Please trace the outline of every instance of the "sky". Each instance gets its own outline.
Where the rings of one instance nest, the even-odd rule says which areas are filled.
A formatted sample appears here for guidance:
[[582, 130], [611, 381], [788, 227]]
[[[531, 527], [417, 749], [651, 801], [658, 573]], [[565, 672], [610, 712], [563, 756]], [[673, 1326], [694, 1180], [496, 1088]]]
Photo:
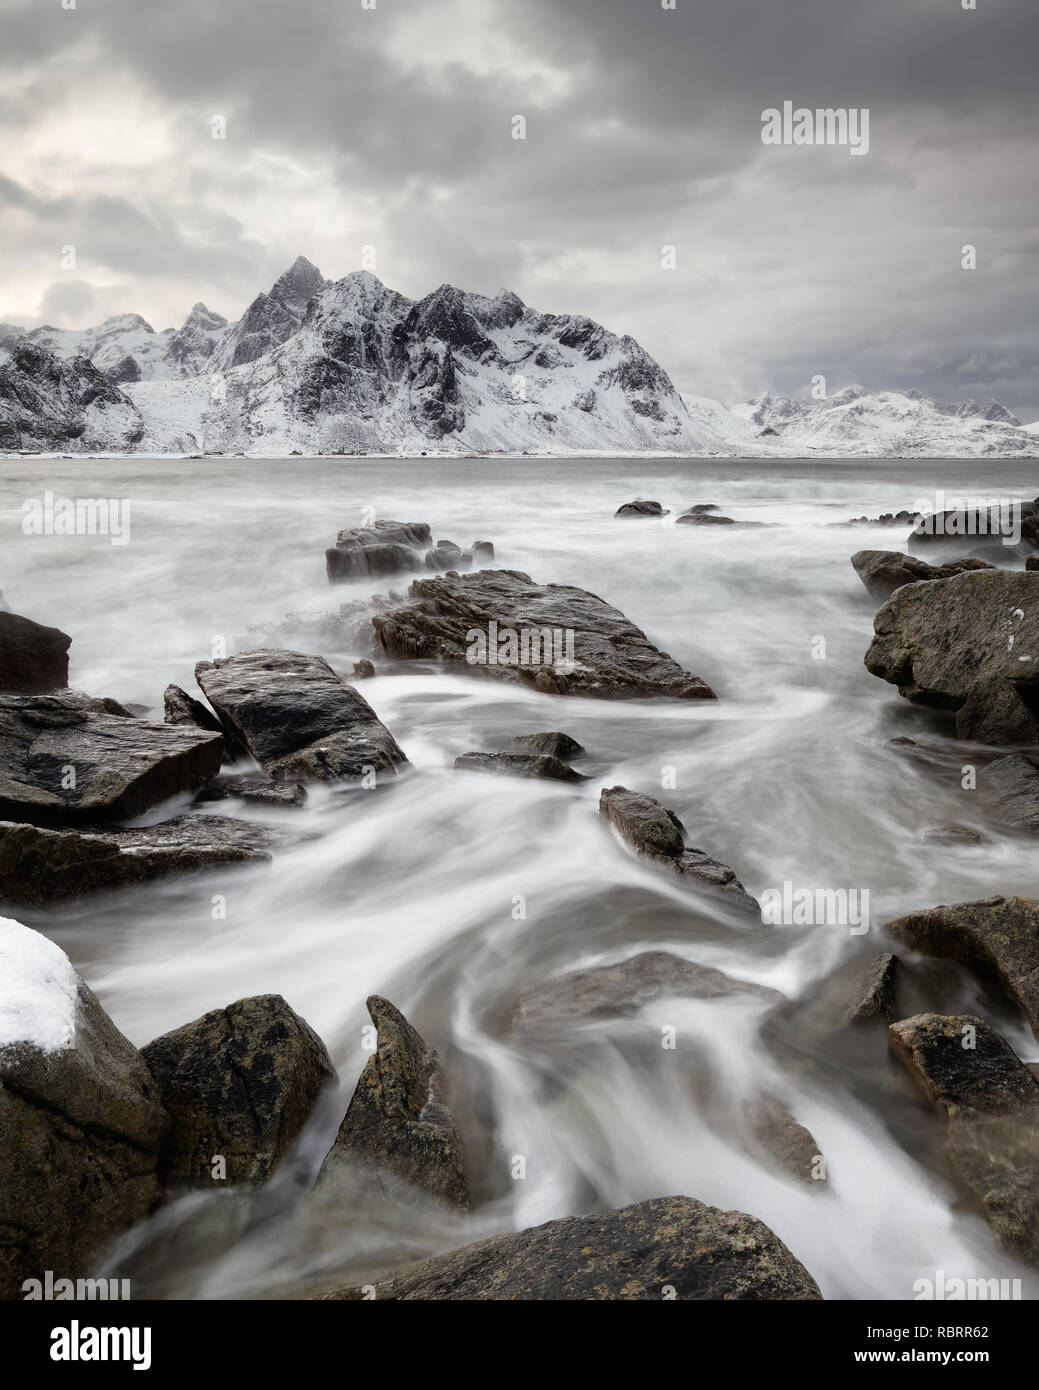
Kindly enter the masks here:
[[[0, 323], [86, 327], [114, 313], [139, 312], [157, 329], [179, 325], [197, 300], [233, 319], [300, 254], [336, 279], [366, 264], [390, 287], [418, 299], [445, 282], [490, 295], [506, 287], [541, 311], [585, 314], [642, 342], [684, 392], [734, 402], [766, 390], [802, 396], [820, 375], [830, 393], [847, 384], [918, 389], [945, 401], [997, 399], [1029, 422], [1039, 415], [1039, 4], [1032, 0], [921, 0], [126, 0], [0, 0]], [[856, 156], [847, 145], [762, 143], [763, 113], [789, 100], [795, 108], [869, 110], [869, 152]], [[976, 247], [976, 269], [963, 269], [965, 246]]]

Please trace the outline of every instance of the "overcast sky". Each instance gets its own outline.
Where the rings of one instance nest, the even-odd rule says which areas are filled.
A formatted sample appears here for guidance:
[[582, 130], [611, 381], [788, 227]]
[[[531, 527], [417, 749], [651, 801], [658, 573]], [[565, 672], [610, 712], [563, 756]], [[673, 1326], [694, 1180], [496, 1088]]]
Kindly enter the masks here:
[[[874, 0], [676, 0], [672, 11], [656, 0], [374, 0], [161, 0], [0, 0], [0, 321], [85, 327], [113, 313], [139, 311], [157, 328], [180, 324], [197, 299], [232, 319], [300, 253], [335, 279], [358, 267], [364, 245], [374, 245], [379, 278], [416, 299], [445, 281], [492, 295], [505, 286], [542, 311], [584, 313], [641, 341], [686, 392], [734, 401], [767, 389], [797, 395], [819, 373], [829, 385], [914, 386], [945, 400], [995, 397], [1028, 420], [1039, 417], [1039, 2], [1030, 0]], [[838, 146], [769, 147], [761, 143], [762, 112], [790, 100], [796, 106], [870, 109], [870, 150], [861, 158]], [[978, 269], [961, 269], [963, 245], [977, 246]], [[677, 268], [661, 268], [663, 246], [676, 247]], [[526, 117], [526, 140], [512, 139], [514, 116]], [[226, 118], [226, 140], [212, 139], [213, 117]], [[76, 247], [76, 269], [61, 267], [65, 245]]]

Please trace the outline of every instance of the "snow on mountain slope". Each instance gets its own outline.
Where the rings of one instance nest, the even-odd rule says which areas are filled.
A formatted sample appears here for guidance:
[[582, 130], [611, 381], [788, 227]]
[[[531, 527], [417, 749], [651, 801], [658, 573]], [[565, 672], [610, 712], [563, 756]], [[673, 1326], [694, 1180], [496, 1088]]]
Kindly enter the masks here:
[[0, 449], [31, 449], [41, 451], [137, 451], [145, 437], [146, 429], [137, 408], [105, 374], [82, 356], [66, 362], [34, 343], [24, 340], [16, 343], [0, 365]]

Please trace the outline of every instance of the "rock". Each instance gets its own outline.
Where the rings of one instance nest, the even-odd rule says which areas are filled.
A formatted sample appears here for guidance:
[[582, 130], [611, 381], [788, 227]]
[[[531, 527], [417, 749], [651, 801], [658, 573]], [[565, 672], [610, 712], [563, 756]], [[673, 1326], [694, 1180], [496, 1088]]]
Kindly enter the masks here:
[[676, 520], [676, 525], [695, 525], [699, 526], [728, 525], [734, 525], [738, 524], [733, 518], [711, 512], [694, 509], [681, 515]]
[[1014, 515], [998, 503], [988, 507], [969, 506], [919, 515], [908, 537], [909, 550], [925, 552], [939, 547], [964, 553], [978, 554], [985, 551], [991, 552], [991, 558], [1008, 559], [1017, 554], [1026, 554], [1036, 546], [1039, 522], [1039, 499], [1032, 502], [1018, 503], [1022, 544], [1013, 543]]
[[471, 548], [474, 564], [483, 564], [492, 563], [495, 558], [495, 552], [493, 543], [486, 541], [474, 541]]
[[603, 789], [600, 798], [600, 814], [613, 825], [623, 839], [639, 856], [648, 858], [688, 881], [690, 887], [705, 887], [721, 896], [729, 905], [760, 918], [760, 904], [745, 891], [732, 869], [711, 858], [702, 850], [685, 846], [685, 829], [674, 814], [654, 799], [620, 786]]
[[196, 729], [133, 719], [114, 702], [99, 701], [71, 692], [46, 695], [0, 695], [0, 819], [79, 823], [133, 818], [175, 795], [196, 791], [218, 773], [224, 749], [222, 736]]
[[946, 1154], [954, 1170], [980, 1202], [990, 1226], [1004, 1248], [1036, 1265], [1039, 1259], [1039, 1085], [1003, 1038], [981, 1019], [969, 1016], [946, 1017], [934, 1014], [922, 1014], [891, 1025], [889, 1035], [893, 1051], [948, 1122]]
[[158, 1173], [167, 1189], [213, 1184], [214, 1160], [219, 1155], [226, 1160], [223, 1178], [229, 1185], [260, 1185], [270, 1178], [306, 1123], [321, 1092], [337, 1078], [323, 1041], [280, 995], [265, 995], [240, 1000], [159, 1037], [142, 1049], [172, 1123], [160, 1153]]
[[983, 769], [979, 780], [983, 795], [1004, 823], [1017, 829], [1039, 835], [1039, 765], [1033, 756], [1013, 755], [993, 761]]
[[1039, 571], [1039, 555], [1033, 554], [1025, 558], [1025, 570], [1029, 572]]
[[536, 778], [573, 782], [588, 780], [556, 757], [548, 755], [503, 752], [496, 753], [470, 752], [456, 757], [454, 765], [455, 769], [494, 773], [513, 777]]
[[195, 699], [178, 686], [171, 684], [164, 690], [164, 718], [166, 723], [178, 726], [193, 726], [211, 732], [223, 734], [223, 729], [215, 714], [199, 701]]
[[886, 925], [888, 934], [923, 954], [971, 965], [981, 964], [994, 970], [1008, 994], [1018, 1003], [1028, 1018], [1034, 1032], [1039, 1038], [1039, 902], [1024, 898], [994, 897], [986, 900], [949, 906], [941, 905], [931, 910], [908, 914]]
[[263, 649], [196, 665], [196, 679], [226, 729], [241, 741], [264, 770], [276, 780], [357, 780], [373, 771], [378, 778], [395, 777], [397, 768], [407, 763], [405, 754], [362, 696], [338, 677], [324, 658], [281, 650]]
[[68, 667], [68, 650], [72, 639], [57, 628], [43, 626], [0, 607], [0, 689], [21, 694], [35, 694], [67, 687]]
[[931, 565], [920, 559], [897, 551], [863, 550], [851, 556], [851, 562], [868, 592], [875, 598], [883, 602], [896, 590], [904, 585], [949, 578], [959, 573], [995, 568], [986, 562], [972, 557], [961, 558], [939, 566]]
[[536, 584], [527, 574], [508, 570], [486, 570], [463, 576], [414, 580], [408, 591], [410, 601], [405, 607], [373, 615], [372, 623], [383, 649], [397, 657], [439, 660], [497, 679], [522, 682], [546, 693], [611, 698], [655, 696], [679, 699], [716, 698], [704, 681], [686, 671], [651, 644], [642, 631], [598, 597], [574, 586]]
[[976, 845], [988, 842], [983, 835], [971, 828], [960, 825], [948, 825], [926, 829], [921, 836], [925, 842], [954, 845]]
[[1039, 574], [987, 570], [901, 588], [884, 604], [875, 617], [875, 636], [864, 660], [868, 671], [898, 686], [900, 695], [910, 700], [955, 712], [958, 737], [995, 745], [1034, 745], [1039, 737]]
[[254, 823], [213, 816], [181, 816], [152, 826], [136, 829], [48, 829], [29, 824], [0, 821], [0, 902], [40, 907], [56, 901], [121, 888], [172, 875], [211, 870], [220, 866], [269, 863], [274, 849], [285, 843], [286, 836]]
[[884, 953], [875, 958], [870, 964], [848, 1008], [846, 1022], [855, 1025], [877, 1021], [890, 1022], [895, 1016], [895, 992], [900, 963], [893, 953]]
[[365, 1004], [378, 1032], [378, 1048], [365, 1065], [335, 1141], [324, 1162], [318, 1180], [318, 1189], [348, 1188], [358, 1176], [376, 1196], [403, 1195], [413, 1189], [465, 1210], [470, 1202], [458, 1131], [447, 1105], [446, 1089], [438, 1058], [400, 1012], [386, 1000], [372, 995]]
[[825, 1190], [826, 1178], [815, 1174], [825, 1174], [825, 1165], [820, 1163], [822, 1157], [817, 1142], [811, 1132], [797, 1121], [782, 1105], [773, 1100], [765, 1100], [751, 1109], [751, 1130], [756, 1141], [778, 1164], [786, 1173], [815, 1190]]
[[209, 802], [233, 798], [278, 807], [302, 807], [307, 801], [307, 790], [302, 784], [293, 782], [279, 782], [263, 775], [256, 776], [221, 777], [202, 789], [196, 798], [197, 802]]
[[688, 508], [682, 515], [694, 515], [703, 513], [716, 512], [720, 511], [719, 505], [711, 503], [698, 503]]
[[439, 540], [433, 549], [427, 552], [425, 558], [426, 568], [435, 571], [466, 570], [472, 566], [473, 557], [470, 552], [463, 552], [461, 548], [449, 540]]
[[502, 752], [526, 752], [546, 755], [563, 761], [567, 761], [585, 752], [584, 748], [570, 736], [560, 732], [540, 732], [515, 737], [503, 748]]
[[0, 918], [0, 1300], [23, 1299], [22, 1281], [50, 1272], [71, 1280], [90, 1275], [107, 1244], [149, 1214], [158, 1197], [157, 1156], [169, 1122], [159, 1100], [157, 1086], [140, 1054], [117, 1029], [56, 944], [16, 922]]
[[354, 679], [360, 679], [371, 678], [376, 675], [376, 670], [374, 664], [368, 659], [363, 659], [354, 663], [353, 671]]
[[334, 583], [419, 570], [425, 568], [425, 552], [432, 543], [430, 527], [424, 523], [403, 523], [387, 520], [374, 522], [371, 526], [343, 530], [338, 535], [335, 548], [326, 549], [326, 569], [329, 582]]
[[639, 499], [622, 505], [615, 513], [615, 517], [637, 518], [642, 517], [660, 517], [665, 515], [665, 509], [658, 501], [644, 500]]
[[[565, 1218], [530, 1229], [497, 1236], [375, 1279], [376, 1299], [456, 1301], [655, 1301], [672, 1297], [692, 1301], [743, 1300], [818, 1300], [822, 1297], [812, 1277], [768, 1227], [751, 1215], [712, 1208], [685, 1196], [655, 1198], [617, 1211]], [[328, 1295], [334, 1299], [359, 1299], [365, 1296], [356, 1285]]]
[[902, 510], [896, 513], [885, 513], [873, 518], [864, 515], [859, 517], [850, 519], [846, 522], [830, 523], [835, 526], [887, 526], [911, 524], [915, 523], [920, 514], [906, 510]]

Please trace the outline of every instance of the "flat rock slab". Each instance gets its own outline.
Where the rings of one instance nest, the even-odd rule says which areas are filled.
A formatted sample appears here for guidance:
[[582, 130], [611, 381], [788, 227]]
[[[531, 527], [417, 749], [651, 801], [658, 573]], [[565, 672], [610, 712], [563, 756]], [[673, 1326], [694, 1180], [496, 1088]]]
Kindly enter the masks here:
[[[714, 694], [703, 680], [687, 672], [657, 648], [621, 612], [585, 590], [569, 586], [536, 584], [527, 574], [509, 570], [484, 570], [473, 574], [414, 580], [409, 589], [407, 606], [375, 614], [371, 619], [381, 646], [393, 656], [443, 661], [492, 678], [520, 682], [547, 693], [607, 698], [662, 697], [673, 699], [714, 699]], [[573, 652], [566, 651], [567, 634], [572, 634]]]
[[0, 690], [25, 694], [35, 694], [67, 687], [69, 636], [58, 629], [41, 625], [25, 617], [0, 609]]
[[685, 829], [676, 815], [651, 797], [618, 786], [603, 789], [600, 798], [600, 815], [613, 825], [622, 838], [638, 856], [649, 859], [687, 882], [688, 886], [712, 891], [729, 905], [760, 920], [761, 905], [747, 893], [732, 869], [712, 858], [701, 849], [685, 846]]
[[221, 734], [142, 720], [109, 711], [122, 709], [113, 702], [95, 700], [75, 692], [35, 696], [0, 695], [0, 818], [52, 823], [93, 823], [134, 818], [170, 797], [196, 791], [219, 772], [225, 745]]
[[157, 1083], [161, 1100], [172, 1121], [160, 1154], [158, 1172], [165, 1187], [174, 1190], [192, 1186], [213, 1187], [213, 1158], [218, 1155], [226, 1162], [221, 1181], [233, 1185], [258, 1185], [268, 1181], [299, 1134], [322, 1091], [337, 1078], [323, 1041], [280, 995], [265, 995], [240, 1000], [159, 1037], [141, 1051]]
[[890, 1025], [889, 1034], [892, 1050], [948, 1122], [946, 1153], [954, 1170], [977, 1197], [996, 1236], [1008, 1251], [1039, 1265], [1039, 1084], [1003, 1038], [979, 1017], [924, 1014]]
[[875, 636], [864, 658], [867, 670], [896, 686], [904, 698], [955, 712], [959, 737], [993, 745], [1033, 745], [1039, 742], [1039, 574], [985, 570], [898, 589], [874, 617]]
[[250, 753], [269, 775], [277, 780], [331, 781], [393, 776], [408, 759], [362, 695], [343, 681], [322, 657], [275, 649], [263, 649], [196, 665], [196, 679], [226, 729], [246, 746]]
[[[773, 1232], [758, 1219], [740, 1212], [724, 1212], [683, 1196], [657, 1198], [613, 1212], [567, 1218], [515, 1233], [501, 1235], [437, 1257], [375, 1281], [377, 1299], [496, 1301], [658, 1301], [666, 1297], [697, 1301], [819, 1300], [822, 1296], [814, 1280]], [[349, 1286], [328, 1296], [337, 1299], [359, 1299], [365, 1296], [359, 1288]]]
[[52, 902], [130, 886], [173, 875], [205, 871], [225, 866], [269, 863], [274, 851], [289, 842], [289, 836], [264, 826], [219, 816], [183, 816], [149, 827], [137, 829], [53, 829], [0, 820], [0, 901], [15, 905], [44, 906]]
[[958, 961], [968, 965], [981, 964], [994, 970], [1008, 994], [1018, 1003], [1026, 1015], [1034, 1033], [1039, 1037], [1039, 902], [1023, 898], [994, 897], [987, 900], [950, 906], [942, 905], [928, 911], [912, 913], [887, 924], [885, 930], [892, 936], [923, 954]]
[[851, 556], [851, 563], [868, 592], [877, 600], [886, 601], [896, 590], [904, 585], [950, 578], [959, 573], [996, 568], [986, 562], [971, 556], [940, 565], [932, 565], [919, 558], [896, 551], [862, 550]]
[[515, 777], [554, 780], [569, 782], [579, 782], [587, 780], [585, 776], [575, 771], [557, 757], [543, 754], [470, 752], [457, 757], [454, 764], [455, 769], [492, 773]]

